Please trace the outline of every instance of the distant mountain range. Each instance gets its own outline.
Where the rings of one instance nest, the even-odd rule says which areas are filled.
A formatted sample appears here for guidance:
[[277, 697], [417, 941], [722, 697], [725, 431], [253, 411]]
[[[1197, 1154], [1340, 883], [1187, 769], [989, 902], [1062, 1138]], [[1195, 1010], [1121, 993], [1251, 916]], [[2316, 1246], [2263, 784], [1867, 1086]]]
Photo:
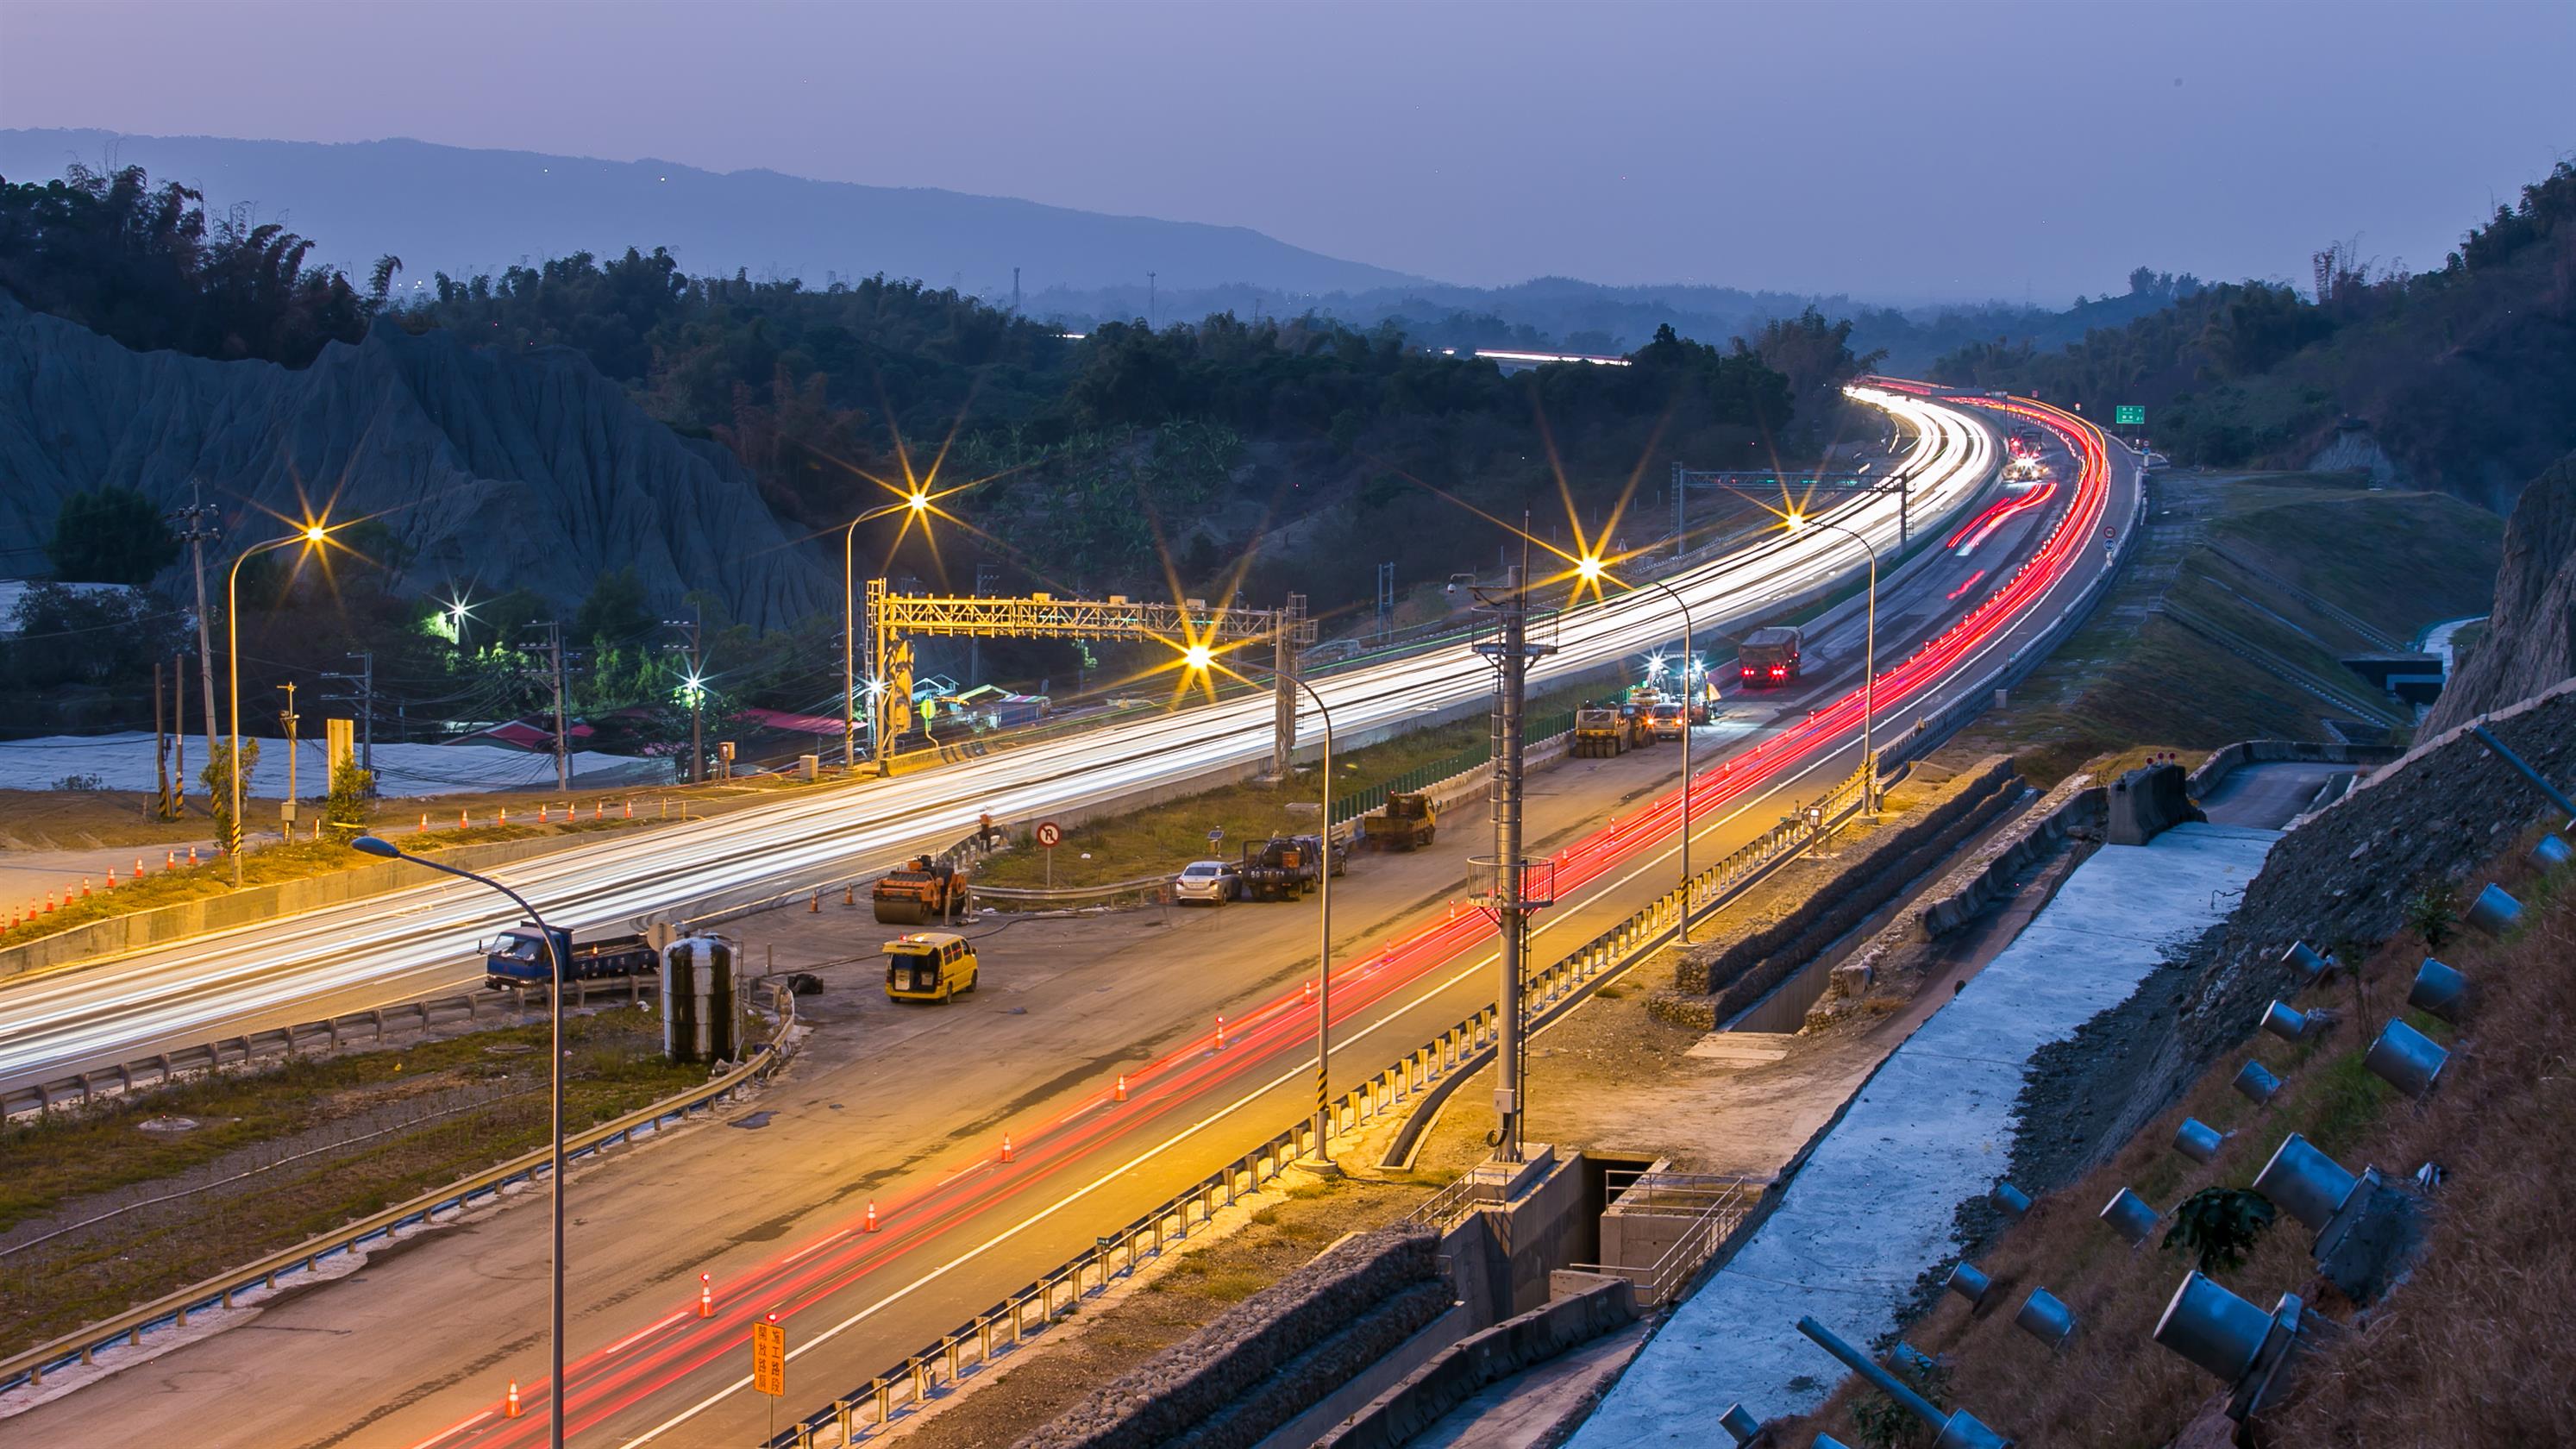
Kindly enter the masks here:
[[406, 283], [442, 270], [459, 277], [582, 250], [611, 257], [630, 247], [667, 246], [689, 273], [796, 276], [814, 284], [884, 272], [1007, 302], [1016, 266], [1025, 292], [1133, 285], [1141, 296], [1149, 272], [1173, 290], [1240, 283], [1296, 295], [1413, 285], [1423, 279], [1294, 247], [1246, 228], [1110, 215], [936, 189], [880, 187], [797, 178], [762, 169], [720, 173], [653, 160], [626, 163], [526, 152], [456, 148], [403, 139], [330, 143], [130, 135], [101, 130], [0, 129], [0, 175], [17, 182], [57, 176], [73, 161], [101, 170], [141, 164], [155, 180], [175, 180], [202, 189], [211, 212], [243, 204], [317, 242], [313, 258], [362, 277], [381, 254], [402, 257]]

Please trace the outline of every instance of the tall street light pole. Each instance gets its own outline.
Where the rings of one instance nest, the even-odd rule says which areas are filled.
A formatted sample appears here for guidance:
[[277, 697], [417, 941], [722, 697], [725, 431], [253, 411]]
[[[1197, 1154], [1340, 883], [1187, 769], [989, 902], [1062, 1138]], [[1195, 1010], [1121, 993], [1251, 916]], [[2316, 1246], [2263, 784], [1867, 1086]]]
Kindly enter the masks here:
[[[1334, 841], [1333, 725], [1329, 709], [1313, 685], [1300, 676], [1283, 676], [1307, 695], [1324, 723], [1319, 788], [1322, 849], [1318, 864], [1319, 942], [1318, 946], [1315, 1140], [1310, 1166], [1330, 1168], [1329, 1140], [1334, 1127], [1329, 1090], [1330, 1016], [1330, 973], [1333, 956], [1330, 900]], [[1214, 666], [1214, 651], [1199, 643], [1183, 651], [1184, 667], [1202, 673]]]
[[248, 558], [273, 549], [299, 543], [315, 547], [324, 541], [328, 528], [315, 523], [296, 534], [255, 545], [237, 556], [228, 572], [226, 590], [226, 613], [229, 675], [230, 757], [227, 768], [230, 812], [226, 823], [224, 847], [231, 862], [232, 884], [238, 889], [244, 882], [240, 854], [243, 836], [243, 775], [237, 615], [237, 585], [239, 569]]
[[551, 1338], [550, 1447], [560, 1449], [564, 1442], [566, 1387], [564, 1376], [565, 1264], [565, 1161], [562, 1000], [566, 966], [555, 933], [526, 899], [496, 879], [405, 852], [383, 839], [368, 834], [353, 841], [355, 849], [379, 857], [402, 860], [483, 885], [509, 898], [537, 928], [547, 954], [550, 975], [549, 1010], [551, 1037]]
[[1864, 810], [1874, 818], [1878, 810], [1877, 763], [1872, 743], [1874, 712], [1875, 648], [1875, 622], [1878, 570], [1874, 548], [1865, 537], [1844, 525], [1810, 518], [1794, 512], [1787, 517], [1787, 527], [1793, 532], [1808, 528], [1821, 528], [1839, 532], [1862, 546], [1869, 559], [1869, 570], [1864, 657], [1864, 711], [1862, 740], [1865, 773]]
[[[863, 523], [898, 512], [909, 512], [918, 517], [926, 514], [932, 500], [925, 488], [915, 487], [898, 503], [861, 512], [844, 529], [844, 601], [845, 605], [844, 650], [845, 768], [856, 769], [856, 698], [855, 653], [857, 598], [854, 570], [854, 541], [856, 528]], [[876, 747], [872, 713], [872, 748]]]
[[[1684, 649], [1679, 667], [1682, 681], [1683, 709], [1681, 737], [1681, 771], [1680, 876], [1684, 893], [1676, 944], [1687, 945], [1690, 920], [1690, 903], [1692, 819], [1691, 787], [1693, 780], [1691, 765], [1692, 726], [1690, 704], [1690, 671], [1695, 643], [1695, 627], [1687, 601], [1664, 580], [1649, 580], [1626, 586], [1632, 589], [1647, 587], [1658, 589], [1673, 601], [1681, 613], [1684, 625]], [[1595, 582], [1606, 575], [1602, 561], [1595, 556], [1578, 560], [1577, 573], [1585, 582]]]

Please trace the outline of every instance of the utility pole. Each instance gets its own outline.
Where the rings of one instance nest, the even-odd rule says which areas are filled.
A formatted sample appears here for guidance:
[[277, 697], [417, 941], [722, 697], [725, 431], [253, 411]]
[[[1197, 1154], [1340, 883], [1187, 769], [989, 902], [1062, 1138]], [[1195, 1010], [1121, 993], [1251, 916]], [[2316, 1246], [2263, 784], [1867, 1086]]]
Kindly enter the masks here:
[[1157, 273], [1149, 270], [1149, 305], [1148, 314], [1149, 330], [1153, 330], [1157, 325], [1156, 288]]
[[290, 681], [280, 687], [287, 696], [286, 708], [280, 713], [280, 721], [286, 732], [289, 787], [282, 814], [290, 842], [299, 796], [297, 785], [297, 728], [299, 716], [294, 706], [294, 695], [298, 685]]
[[169, 737], [166, 731], [166, 711], [163, 676], [156, 657], [153, 666], [155, 675], [154, 690], [157, 788], [155, 796], [154, 817], [160, 819], [170, 819]]
[[547, 621], [554, 706], [554, 755], [558, 790], [569, 790], [567, 739], [568, 723], [565, 696], [565, 672], [560, 621]]
[[[194, 578], [203, 716], [205, 722], [207, 757], [210, 764], [216, 757], [216, 711], [212, 672], [210, 622], [206, 599], [204, 545], [221, 537], [216, 510], [202, 503], [198, 482], [191, 480], [191, 503], [169, 517], [180, 525], [177, 535], [190, 546]], [[182, 792], [184, 796], [184, 767], [182, 763]]]
[[[1497, 1129], [1491, 1138], [1495, 1163], [1508, 1166], [1522, 1163], [1525, 1052], [1523, 1010], [1526, 942], [1530, 915], [1553, 902], [1552, 871], [1522, 856], [1523, 733], [1529, 661], [1555, 651], [1553, 641], [1533, 640], [1526, 577], [1527, 542], [1522, 565], [1508, 569], [1501, 590], [1476, 590], [1478, 604], [1491, 621], [1491, 631], [1474, 649], [1495, 662], [1496, 694], [1492, 728], [1494, 849], [1479, 892], [1485, 910], [1496, 921], [1500, 939]], [[1553, 614], [1544, 622], [1551, 633]]]
[[346, 657], [361, 661], [362, 667], [359, 673], [325, 672], [319, 677], [349, 684], [354, 693], [325, 696], [326, 703], [346, 703], [356, 705], [361, 742], [359, 768], [370, 777], [370, 794], [374, 792], [372, 754], [372, 720], [374, 712], [371, 651], [352, 651]]
[[693, 619], [685, 621], [673, 619], [663, 620], [664, 626], [686, 631], [688, 641], [685, 647], [689, 660], [688, 684], [691, 721], [691, 740], [690, 779], [692, 783], [704, 783], [704, 757], [702, 737], [702, 700], [703, 696], [701, 642], [703, 619], [702, 606], [693, 605]]

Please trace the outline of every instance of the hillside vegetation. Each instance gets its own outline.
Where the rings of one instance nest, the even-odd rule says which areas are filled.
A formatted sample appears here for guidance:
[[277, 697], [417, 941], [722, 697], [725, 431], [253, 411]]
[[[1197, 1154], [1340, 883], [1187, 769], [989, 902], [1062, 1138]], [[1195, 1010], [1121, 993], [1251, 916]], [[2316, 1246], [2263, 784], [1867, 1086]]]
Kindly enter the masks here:
[[2008, 340], [1973, 343], [1938, 360], [1932, 374], [1946, 383], [2035, 393], [2107, 420], [2115, 404], [2145, 404], [2155, 442], [2185, 463], [2298, 466], [2332, 439], [2347, 416], [2367, 424], [2380, 446], [2415, 478], [2502, 512], [2528, 478], [2576, 445], [2576, 164], [2564, 161], [2464, 238], [2439, 269], [2410, 275], [2398, 261], [2379, 265], [2340, 243], [2316, 254], [2312, 292], [2260, 281], [2206, 288], [2120, 327], [2098, 329], [2058, 352]]

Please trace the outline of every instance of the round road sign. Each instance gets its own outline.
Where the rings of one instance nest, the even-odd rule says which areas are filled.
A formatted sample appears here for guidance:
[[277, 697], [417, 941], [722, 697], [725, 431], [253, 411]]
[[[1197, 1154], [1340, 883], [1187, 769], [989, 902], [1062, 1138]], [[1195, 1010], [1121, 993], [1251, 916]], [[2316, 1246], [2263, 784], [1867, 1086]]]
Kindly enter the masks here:
[[1041, 822], [1036, 828], [1035, 837], [1040, 846], [1051, 849], [1059, 845], [1062, 839], [1062, 830], [1054, 821]]

